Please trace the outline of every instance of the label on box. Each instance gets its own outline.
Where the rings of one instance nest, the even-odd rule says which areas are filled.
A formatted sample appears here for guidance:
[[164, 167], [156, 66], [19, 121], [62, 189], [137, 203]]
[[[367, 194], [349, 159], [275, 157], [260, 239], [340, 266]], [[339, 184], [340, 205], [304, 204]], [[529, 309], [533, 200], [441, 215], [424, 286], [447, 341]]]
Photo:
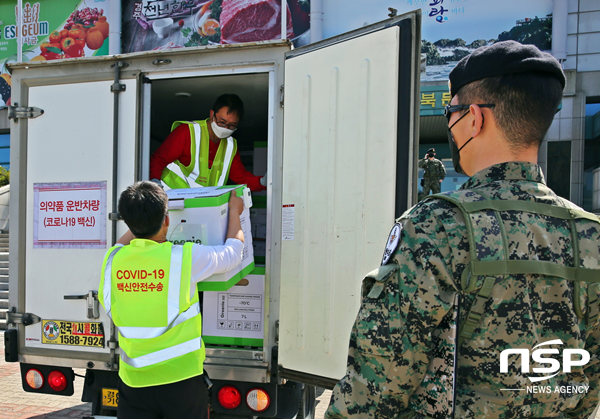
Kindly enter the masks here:
[[264, 275], [249, 275], [244, 279], [248, 280], [248, 285], [236, 285], [227, 291], [205, 292], [203, 306], [203, 335], [257, 339], [263, 339], [264, 297]]

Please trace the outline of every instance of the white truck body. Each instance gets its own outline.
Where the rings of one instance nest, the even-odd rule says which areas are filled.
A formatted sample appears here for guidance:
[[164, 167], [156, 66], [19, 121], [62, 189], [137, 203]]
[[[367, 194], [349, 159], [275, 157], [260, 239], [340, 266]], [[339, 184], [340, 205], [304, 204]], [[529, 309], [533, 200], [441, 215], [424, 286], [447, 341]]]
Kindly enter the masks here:
[[[222, 93], [239, 93], [247, 110], [242, 124], [248, 134], [267, 141], [268, 188], [267, 193], [264, 336], [263, 348], [208, 347], [205, 368], [213, 380], [282, 384], [284, 378], [328, 387], [344, 375], [350, 330], [358, 308], [362, 275], [379, 266], [387, 236], [395, 218], [414, 203], [418, 138], [420, 38], [420, 12], [414, 12], [293, 51], [287, 42], [201, 47], [41, 63], [13, 64], [13, 102], [16, 107], [37, 107], [45, 112], [37, 118], [11, 118], [10, 293], [11, 319], [18, 336], [18, 362], [115, 372], [119, 347], [107, 343], [115, 339], [114, 327], [101, 307], [98, 319], [89, 317], [85, 299], [65, 299], [65, 295], [82, 295], [98, 289], [102, 260], [107, 249], [127, 230], [123, 222], [109, 220], [120, 192], [135, 181], [149, 178], [149, 161], [154, 139], [164, 139], [172, 121], [205, 118], [215, 98]], [[37, 227], [35, 191], [46, 184], [73, 183], [104, 183], [106, 199], [103, 204], [107, 244], [98, 248], [40, 247], [33, 234]], [[102, 322], [107, 342], [103, 348], [43, 343], [42, 326], [44, 320], [64, 320], [76, 322]], [[175, 96], [177, 92], [191, 92], [191, 98]], [[116, 71], [115, 63], [127, 64]]]

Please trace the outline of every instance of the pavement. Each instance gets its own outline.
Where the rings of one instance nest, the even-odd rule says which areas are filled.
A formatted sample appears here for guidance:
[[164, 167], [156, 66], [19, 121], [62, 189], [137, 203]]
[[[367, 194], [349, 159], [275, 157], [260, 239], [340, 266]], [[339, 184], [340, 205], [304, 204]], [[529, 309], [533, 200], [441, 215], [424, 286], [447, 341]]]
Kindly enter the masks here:
[[[74, 395], [69, 397], [25, 392], [22, 388], [19, 363], [5, 363], [4, 358], [4, 338], [3, 331], [0, 331], [0, 419], [64, 419], [83, 418], [91, 415], [91, 403], [81, 403], [81, 397], [84, 381], [82, 377], [76, 377], [74, 384]], [[330, 390], [317, 389], [317, 399], [315, 419], [323, 419], [331, 394]], [[85, 369], [75, 369], [75, 374], [85, 375]]]

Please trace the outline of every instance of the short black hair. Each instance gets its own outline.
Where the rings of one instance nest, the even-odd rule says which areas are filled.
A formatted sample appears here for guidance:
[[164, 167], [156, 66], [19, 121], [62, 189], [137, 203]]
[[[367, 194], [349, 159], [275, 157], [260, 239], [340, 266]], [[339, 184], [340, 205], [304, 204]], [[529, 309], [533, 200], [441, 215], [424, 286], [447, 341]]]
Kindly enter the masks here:
[[216, 114], [222, 107], [228, 107], [229, 109], [228, 114], [237, 114], [240, 120], [243, 118], [244, 110], [244, 106], [242, 101], [238, 95], [234, 94], [223, 94], [217, 98], [213, 106], [213, 110]]
[[495, 104], [491, 111], [500, 130], [514, 151], [519, 151], [534, 146], [539, 147], [553, 120], [563, 96], [563, 87], [559, 79], [549, 73], [529, 72], [486, 78], [475, 81], [461, 87], [457, 94], [459, 104], [467, 105], [480, 103]]
[[118, 210], [121, 217], [134, 235], [138, 238], [142, 238], [147, 239], [152, 237], [160, 231], [166, 216], [168, 209], [168, 199], [167, 195], [163, 189], [153, 182], [149, 181], [140, 181], [128, 187], [120, 196], [118, 204]]

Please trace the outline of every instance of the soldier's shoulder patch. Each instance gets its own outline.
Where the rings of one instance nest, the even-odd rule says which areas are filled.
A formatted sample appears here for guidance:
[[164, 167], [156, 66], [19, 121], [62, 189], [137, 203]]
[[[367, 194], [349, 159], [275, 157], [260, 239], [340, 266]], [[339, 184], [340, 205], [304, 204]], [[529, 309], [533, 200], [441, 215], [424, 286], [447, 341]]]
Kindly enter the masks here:
[[395, 251], [399, 243], [400, 239], [400, 234], [402, 230], [402, 224], [396, 223], [393, 227], [389, 235], [384, 252], [381, 264], [382, 266], [387, 264], [391, 258]]

